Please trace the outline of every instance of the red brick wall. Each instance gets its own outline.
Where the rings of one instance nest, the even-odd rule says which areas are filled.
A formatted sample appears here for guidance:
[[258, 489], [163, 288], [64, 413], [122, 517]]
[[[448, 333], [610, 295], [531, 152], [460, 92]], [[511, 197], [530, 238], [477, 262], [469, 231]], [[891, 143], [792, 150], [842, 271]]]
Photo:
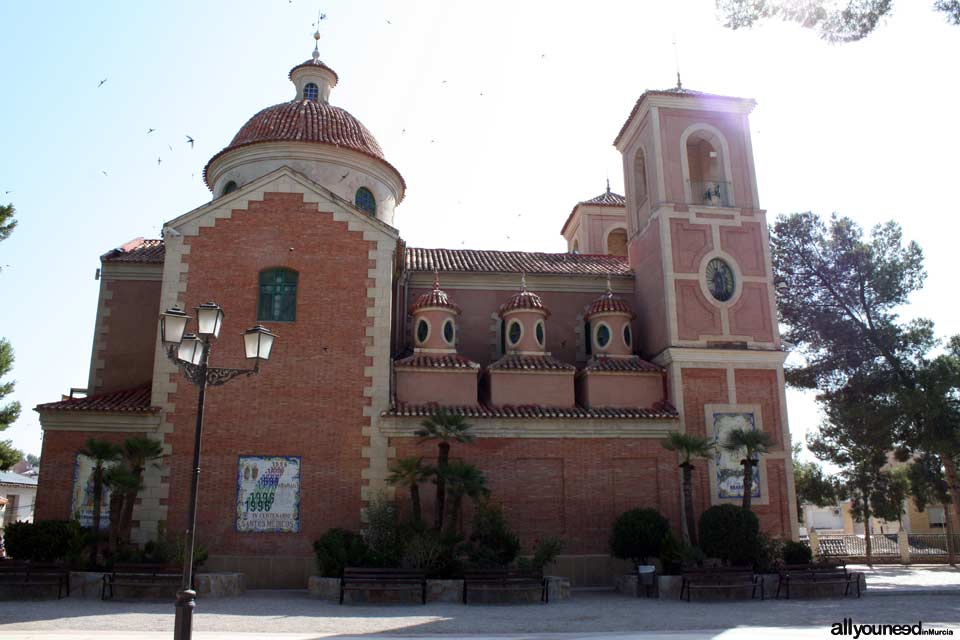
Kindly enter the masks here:
[[122, 444], [126, 438], [143, 434], [107, 432], [69, 431], [45, 431], [42, 445], [41, 464], [36, 501], [35, 520], [55, 519], [59, 520], [72, 518], [70, 507], [76, 454], [83, 448], [86, 441], [91, 438]]
[[[94, 359], [102, 359], [107, 365], [94, 374], [94, 387], [90, 390], [91, 394], [131, 388], [151, 380], [153, 372], [154, 356], [161, 283], [157, 281], [113, 280], [104, 283], [113, 296], [104, 302], [110, 314], [102, 318], [99, 328], [102, 348], [94, 355]], [[96, 384], [97, 377], [101, 380], [101, 384]]]
[[[240, 333], [257, 322], [258, 273], [265, 268], [286, 267], [299, 272], [295, 323], [263, 323], [280, 336], [260, 375], [209, 389], [206, 399], [201, 482], [197, 537], [213, 554], [310, 556], [312, 542], [327, 528], [340, 526], [357, 529], [360, 525], [362, 449], [367, 443], [360, 430], [369, 423], [362, 409], [369, 401], [362, 392], [370, 380], [364, 376], [367, 317], [371, 243], [312, 204], [303, 203], [301, 194], [266, 193], [262, 202], [255, 202], [184, 241], [191, 249], [183, 258], [189, 268], [184, 299], [189, 308], [213, 298], [226, 310], [222, 334], [214, 346], [212, 366], [245, 367]], [[238, 455], [272, 455], [301, 456], [301, 516], [299, 533], [238, 533], [235, 529]], [[171, 398], [177, 407], [171, 418], [175, 431], [166, 437], [173, 451], [170, 461], [168, 525], [175, 532], [184, 529], [195, 419], [196, 390], [177, 375], [178, 391]]]
[[[682, 374], [685, 432], [703, 437], [707, 436], [704, 407], [707, 404], [728, 404], [728, 394], [725, 369], [710, 369], [682, 368]], [[710, 506], [710, 497], [711, 493], [708, 462], [704, 460], [695, 462], [695, 470], [693, 475], [695, 511], [699, 514]]]
[[[494, 501], [502, 504], [510, 525], [519, 535], [526, 551], [530, 549], [535, 539], [547, 536], [560, 536], [566, 541], [565, 554], [609, 553], [608, 541], [611, 524], [621, 512], [634, 507], [650, 507], [658, 509], [678, 532], [680, 527], [679, 478], [674, 454], [664, 450], [657, 439], [538, 439], [482, 438], [468, 445], [453, 444], [450, 456], [474, 464], [484, 472]], [[413, 438], [391, 438], [390, 445], [396, 447], [398, 458], [418, 454], [434, 465], [437, 451], [435, 443], [419, 443]], [[434, 487], [429, 483], [421, 488], [425, 520], [432, 523]], [[409, 511], [407, 494], [398, 490], [398, 503], [405, 513]], [[464, 524], [469, 525], [472, 510], [468, 507], [464, 512]]]

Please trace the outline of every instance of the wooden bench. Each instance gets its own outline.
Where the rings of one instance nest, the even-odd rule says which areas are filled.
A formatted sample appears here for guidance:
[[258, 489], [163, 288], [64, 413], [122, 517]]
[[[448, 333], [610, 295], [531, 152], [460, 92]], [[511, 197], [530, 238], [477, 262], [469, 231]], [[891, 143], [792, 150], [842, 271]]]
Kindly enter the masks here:
[[12, 560], [2, 560], [0, 564], [0, 584], [15, 586], [57, 586], [57, 599], [70, 595], [70, 576], [68, 568], [62, 564]]
[[469, 571], [464, 573], [463, 603], [468, 604], [468, 593], [471, 588], [476, 589], [503, 591], [515, 591], [539, 589], [541, 602], [548, 603], [548, 594], [547, 583], [541, 570], [503, 569], [488, 569]]
[[135, 563], [124, 564], [117, 563], [111, 571], [104, 574], [101, 595], [102, 600], [114, 598], [116, 587], [147, 587], [159, 585], [169, 585], [177, 589], [182, 585], [182, 570], [162, 564]]
[[360, 568], [346, 567], [341, 580], [340, 599], [340, 604], [343, 604], [345, 592], [366, 590], [377, 591], [384, 591], [419, 590], [422, 603], [426, 605], [426, 575], [424, 571], [404, 569], [382, 568]]
[[683, 571], [680, 595], [681, 601], [685, 592], [689, 603], [691, 599], [692, 590], [729, 590], [751, 588], [751, 598], [755, 598], [759, 589], [760, 599], [764, 600], [764, 584], [763, 577], [756, 575], [750, 567], [720, 567], [707, 569], [691, 569]]
[[845, 564], [824, 564], [785, 565], [780, 569], [776, 598], [780, 597], [781, 589], [784, 590], [786, 599], [790, 598], [790, 584], [814, 585], [827, 584], [845, 585], [844, 596], [849, 595], [851, 585], [856, 584], [857, 597], [861, 598], [860, 576], [847, 572]]

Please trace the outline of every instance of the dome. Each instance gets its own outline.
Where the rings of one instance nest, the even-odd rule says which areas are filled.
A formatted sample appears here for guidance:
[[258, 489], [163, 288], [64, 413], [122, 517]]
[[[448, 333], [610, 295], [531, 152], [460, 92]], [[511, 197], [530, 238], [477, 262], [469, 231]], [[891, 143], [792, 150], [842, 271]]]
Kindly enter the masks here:
[[420, 295], [411, 308], [411, 312], [426, 308], [440, 308], [447, 309], [454, 312], [455, 314], [459, 314], [461, 310], [449, 297], [447, 293], [439, 288], [439, 279], [435, 277], [433, 289]]
[[594, 315], [602, 313], [621, 313], [626, 314], [632, 317], [634, 316], [633, 310], [627, 302], [621, 298], [613, 295], [612, 291], [608, 291], [592, 302], [585, 317], [589, 318]]
[[379, 143], [363, 124], [345, 110], [320, 101], [302, 99], [271, 106], [254, 115], [239, 131], [228, 146], [213, 157], [207, 164], [207, 168], [220, 157], [236, 148], [263, 142], [301, 142], [321, 144], [350, 149], [387, 163]]
[[508, 312], [516, 310], [522, 310], [537, 311], [549, 316], [549, 311], [545, 306], [540, 296], [533, 292], [527, 291], [525, 281], [524, 281], [519, 292], [515, 294], [505, 303], [500, 308], [500, 314], [501, 316]]

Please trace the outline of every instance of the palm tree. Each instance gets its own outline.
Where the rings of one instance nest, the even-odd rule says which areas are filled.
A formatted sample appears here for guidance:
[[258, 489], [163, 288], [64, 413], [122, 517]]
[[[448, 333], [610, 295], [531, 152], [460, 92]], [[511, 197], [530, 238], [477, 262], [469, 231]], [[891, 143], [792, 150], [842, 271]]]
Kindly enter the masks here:
[[108, 552], [112, 554], [117, 551], [121, 537], [123, 514], [130, 495], [136, 496], [141, 487], [141, 483], [129, 469], [122, 465], [116, 465], [109, 468], [104, 474], [104, 484], [109, 487], [111, 492], [109, 504]]
[[95, 563], [99, 551], [99, 536], [104, 488], [104, 476], [107, 465], [119, 459], [121, 451], [120, 447], [113, 443], [93, 438], [89, 438], [79, 453], [93, 460], [94, 464], [93, 475], [93, 511], [92, 518], [93, 540], [93, 559]]
[[163, 446], [161, 442], [144, 436], [137, 436], [126, 439], [123, 446], [123, 457], [127, 469], [136, 482], [128, 484], [128, 489], [124, 495], [123, 509], [121, 514], [119, 532], [124, 538], [129, 540], [131, 532], [133, 510], [137, 495], [143, 484], [143, 474], [148, 463], [163, 457]]
[[454, 461], [446, 466], [443, 472], [445, 482], [450, 491], [451, 507], [447, 516], [446, 533], [457, 533], [460, 528], [460, 515], [463, 496], [476, 500], [489, 495], [489, 491], [486, 486], [484, 475], [478, 468], [473, 465], [458, 461]]
[[437, 490], [436, 495], [435, 529], [440, 530], [444, 522], [445, 484], [444, 472], [448, 464], [450, 447], [450, 442], [470, 443], [475, 439], [470, 432], [471, 426], [459, 415], [453, 415], [441, 409], [437, 413], [423, 421], [415, 434], [421, 438], [421, 442], [432, 440], [438, 440], [438, 461], [436, 477]]
[[743, 489], [743, 498], [742, 507], [747, 510], [751, 510], [751, 505], [753, 481], [753, 470], [758, 462], [759, 455], [768, 453], [774, 443], [769, 434], [755, 429], [746, 429], [738, 428], [729, 432], [725, 441], [721, 446], [726, 450], [736, 454], [741, 452], [744, 456], [741, 462], [744, 468]]
[[692, 474], [695, 467], [692, 463], [692, 458], [708, 458], [712, 455], [713, 443], [706, 438], [684, 433], [673, 432], [660, 444], [663, 448], [678, 453], [682, 460], [679, 466], [682, 470], [683, 482], [684, 511], [686, 522], [686, 533], [690, 544], [695, 546], [697, 541], [693, 499]]
[[422, 518], [419, 487], [419, 483], [423, 482], [432, 477], [435, 472], [433, 468], [423, 464], [423, 458], [415, 456], [411, 456], [397, 460], [390, 469], [391, 473], [386, 479], [387, 483], [393, 486], [399, 486], [408, 488], [410, 493], [412, 505], [412, 516], [414, 524], [418, 527], [422, 524]]

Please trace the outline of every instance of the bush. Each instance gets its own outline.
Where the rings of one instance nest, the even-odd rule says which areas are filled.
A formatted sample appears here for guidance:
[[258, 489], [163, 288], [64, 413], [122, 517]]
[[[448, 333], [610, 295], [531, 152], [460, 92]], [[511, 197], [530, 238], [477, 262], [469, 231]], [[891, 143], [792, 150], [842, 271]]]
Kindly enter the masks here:
[[758, 536], [757, 554], [753, 562], [754, 570], [760, 573], [772, 573], [777, 571], [782, 563], [783, 543], [780, 539], [772, 537], [765, 532], [761, 532]]
[[813, 562], [812, 549], [805, 543], [796, 541], [785, 541], [782, 546], [782, 559], [785, 564], [808, 564]]
[[661, 572], [665, 575], [679, 575], [683, 569], [702, 565], [706, 557], [701, 549], [677, 538], [671, 530], [664, 538], [659, 556], [661, 567]]
[[614, 556], [624, 559], [631, 559], [638, 563], [645, 564], [647, 558], [659, 556], [664, 539], [669, 531], [669, 523], [656, 509], [638, 508], [623, 512], [614, 523], [610, 539], [610, 547]]
[[699, 531], [701, 547], [707, 556], [720, 559], [731, 565], [755, 565], [760, 555], [759, 522], [755, 514], [738, 506], [726, 504], [711, 507], [702, 514], [699, 525]]
[[478, 567], [506, 567], [513, 563], [520, 550], [520, 540], [510, 529], [500, 507], [485, 501], [480, 501], [477, 506], [473, 521], [471, 534], [463, 549], [471, 565]]
[[400, 565], [405, 568], [423, 570], [430, 576], [449, 573], [448, 568], [453, 560], [452, 545], [446, 541], [440, 533], [432, 530], [414, 533], [405, 544]]
[[340, 578], [346, 566], [364, 566], [367, 562], [369, 551], [365, 542], [359, 534], [340, 528], [334, 528], [325, 532], [314, 544], [314, 548], [317, 558], [318, 568], [322, 576]]
[[66, 561], [74, 564], [79, 559], [84, 546], [84, 531], [76, 521], [45, 520], [32, 523], [20, 522], [6, 524], [4, 531], [4, 542], [7, 555], [13, 559], [46, 562]]
[[362, 537], [368, 549], [368, 561], [376, 567], [386, 568], [399, 566], [403, 552], [404, 538], [410, 537], [401, 532], [396, 506], [381, 495], [373, 499], [364, 510], [368, 525], [363, 530]]
[[564, 542], [561, 538], [548, 537], [537, 541], [533, 556], [530, 560], [530, 566], [535, 569], [541, 570], [548, 564], [554, 561], [564, 548]]

